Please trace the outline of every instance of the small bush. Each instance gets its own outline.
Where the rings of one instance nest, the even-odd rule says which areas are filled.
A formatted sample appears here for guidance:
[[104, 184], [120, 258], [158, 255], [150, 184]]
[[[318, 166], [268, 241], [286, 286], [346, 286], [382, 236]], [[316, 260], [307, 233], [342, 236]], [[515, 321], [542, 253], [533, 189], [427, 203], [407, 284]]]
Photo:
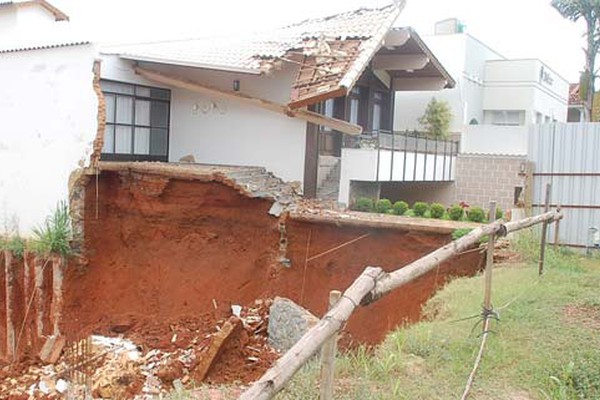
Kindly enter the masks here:
[[413, 205], [413, 209], [416, 216], [423, 217], [428, 210], [429, 210], [429, 206], [427, 203], [423, 202], [417, 202]]
[[482, 208], [478, 207], [474, 207], [469, 210], [469, 211], [467, 215], [468, 220], [474, 222], [480, 223], [484, 221], [485, 217], [485, 213]]
[[393, 204], [393, 208], [394, 214], [399, 215], [403, 215], [407, 212], [409, 207], [407, 203], [403, 201], [398, 201]]
[[444, 216], [445, 210], [444, 206], [442, 204], [438, 203], [433, 203], [430, 208], [430, 212], [431, 218], [440, 219]]
[[392, 208], [392, 204], [390, 200], [386, 199], [381, 199], [376, 202], [375, 207], [375, 211], [378, 213], [388, 213]]
[[365, 197], [357, 199], [353, 209], [357, 211], [370, 212], [372, 212], [374, 208], [373, 200], [370, 198], [366, 198]]
[[495, 218], [496, 220], [504, 218], [504, 213], [502, 209], [498, 207], [496, 210], [496, 214]]
[[13, 256], [17, 258], [22, 259], [25, 253], [26, 243], [24, 239], [18, 236], [15, 236], [11, 238], [4, 238], [0, 239], [0, 251], [6, 251], [11, 252]]
[[458, 221], [462, 219], [464, 215], [464, 210], [461, 206], [457, 205], [453, 205], [449, 208], [448, 213], [451, 220]]
[[71, 222], [67, 204], [63, 201], [58, 204], [53, 214], [47, 218], [44, 224], [38, 227], [33, 230], [34, 238], [32, 245], [33, 251], [39, 254], [47, 255], [52, 253], [67, 256], [71, 253], [70, 242], [72, 238]]
[[474, 229], [470, 228], [458, 228], [460, 229], [455, 229], [452, 233], [452, 239], [455, 240], [459, 239], [471, 232]]

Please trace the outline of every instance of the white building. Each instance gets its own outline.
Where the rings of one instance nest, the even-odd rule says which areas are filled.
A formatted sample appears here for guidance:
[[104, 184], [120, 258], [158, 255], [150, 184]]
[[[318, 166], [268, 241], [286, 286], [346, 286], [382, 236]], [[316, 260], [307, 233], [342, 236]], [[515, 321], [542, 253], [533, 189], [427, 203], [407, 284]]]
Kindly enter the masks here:
[[[339, 166], [342, 148], [357, 147], [356, 134], [389, 128], [393, 115], [393, 93], [404, 90], [438, 90], [455, 85], [453, 80], [412, 28], [392, 28], [400, 10], [393, 5], [377, 9], [362, 9], [297, 24], [262, 34], [237, 36], [232, 38], [170, 41], [101, 49], [85, 41], [56, 35], [67, 16], [44, 1], [0, 3], [0, 20], [14, 21], [1, 28], [5, 39], [0, 48], [0, 217], [13, 220], [25, 235], [69, 195], [68, 181], [72, 171], [99, 171], [102, 162], [125, 161], [179, 162], [262, 167], [287, 181], [296, 181], [307, 197], [315, 196], [320, 186], [319, 177], [327, 176], [320, 161], [330, 156]], [[435, 179], [451, 179], [451, 155], [434, 163], [414, 159], [413, 174], [425, 174]], [[384, 169], [385, 159], [368, 147], [369, 154], [367, 168], [398, 171], [400, 153], [409, 160], [408, 151], [389, 151], [390, 167]], [[43, 37], [19, 36], [39, 18], [45, 18], [47, 33]], [[347, 187], [354, 176], [346, 175]]]
[[[540, 60], [534, 59], [508, 59], [474, 37], [464, 32], [457, 20], [451, 19], [436, 24], [435, 34], [422, 38], [457, 81], [455, 88], [441, 92], [434, 97], [449, 102], [454, 118], [450, 131], [457, 134], [463, 132], [465, 125], [489, 124], [493, 125], [516, 126], [556, 121], [563, 122], [567, 120], [569, 85], [567, 81]], [[420, 130], [418, 121], [432, 97], [431, 93], [415, 92], [398, 93], [396, 99], [395, 130]]]

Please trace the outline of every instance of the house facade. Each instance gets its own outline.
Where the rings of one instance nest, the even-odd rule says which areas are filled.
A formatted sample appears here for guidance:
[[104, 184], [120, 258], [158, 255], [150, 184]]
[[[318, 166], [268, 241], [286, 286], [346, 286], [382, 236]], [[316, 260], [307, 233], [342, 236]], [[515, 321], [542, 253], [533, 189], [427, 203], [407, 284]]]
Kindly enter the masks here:
[[[6, 42], [0, 50], [1, 83], [4, 91], [0, 135], [2, 202], [5, 219], [15, 220], [15, 226], [25, 234], [51, 212], [57, 201], [67, 197], [69, 176], [80, 168], [90, 171], [99, 170], [102, 162], [158, 162], [262, 167], [288, 182], [295, 182], [298, 191], [309, 197], [315, 197], [326, 176], [331, 178], [332, 166], [341, 164], [343, 149], [360, 149], [379, 132], [391, 129], [395, 92], [416, 89], [434, 91], [453, 86], [454, 81], [412, 28], [392, 28], [401, 10], [392, 5], [378, 9], [362, 9], [320, 19], [310, 20], [266, 33], [218, 39], [200, 39], [121, 46], [103, 47], [77, 37], [48, 35], [48, 40]], [[32, 2], [26, 7], [37, 7], [51, 24], [58, 24], [57, 10], [47, 8], [45, 2]], [[0, 7], [0, 15], [6, 18], [23, 10], [25, 6]], [[30, 118], [32, 108], [38, 111], [39, 118]]]
[[[566, 122], [569, 88], [569, 83], [549, 66], [537, 59], [510, 59], [497, 52], [484, 43], [460, 29], [460, 24], [455, 18], [437, 23], [434, 35], [423, 37], [425, 41], [457, 80], [457, 85], [452, 89], [441, 92], [436, 97], [448, 102], [454, 116], [451, 131], [458, 136], [468, 125], [482, 125], [521, 126], [553, 122]], [[396, 128], [401, 129], [419, 129], [418, 118], [423, 114], [426, 105], [431, 99], [431, 93], [415, 92], [399, 94], [397, 101], [403, 105], [396, 110]]]

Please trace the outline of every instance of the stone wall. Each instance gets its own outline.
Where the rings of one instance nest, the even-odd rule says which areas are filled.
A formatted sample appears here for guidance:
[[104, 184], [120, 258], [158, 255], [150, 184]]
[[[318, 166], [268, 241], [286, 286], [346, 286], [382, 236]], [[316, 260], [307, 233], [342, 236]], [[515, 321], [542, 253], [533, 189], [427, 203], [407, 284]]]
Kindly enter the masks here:
[[495, 200], [498, 206], [505, 210], [515, 207], [515, 187], [525, 188], [527, 163], [526, 156], [503, 156], [462, 154], [457, 158], [455, 177], [456, 190], [455, 197], [456, 201], [464, 201], [473, 206], [479, 206], [486, 207], [491, 200]]

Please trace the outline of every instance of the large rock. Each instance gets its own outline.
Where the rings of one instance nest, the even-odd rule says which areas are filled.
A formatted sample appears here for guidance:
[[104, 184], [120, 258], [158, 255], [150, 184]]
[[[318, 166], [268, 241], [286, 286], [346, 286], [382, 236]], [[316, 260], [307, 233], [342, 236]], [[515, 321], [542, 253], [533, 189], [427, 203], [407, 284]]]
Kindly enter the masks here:
[[308, 330], [317, 323], [319, 319], [302, 307], [290, 300], [285, 298], [276, 297], [271, 305], [269, 315], [268, 334], [269, 344], [274, 348], [280, 351], [284, 352], [290, 349], [303, 335]]

